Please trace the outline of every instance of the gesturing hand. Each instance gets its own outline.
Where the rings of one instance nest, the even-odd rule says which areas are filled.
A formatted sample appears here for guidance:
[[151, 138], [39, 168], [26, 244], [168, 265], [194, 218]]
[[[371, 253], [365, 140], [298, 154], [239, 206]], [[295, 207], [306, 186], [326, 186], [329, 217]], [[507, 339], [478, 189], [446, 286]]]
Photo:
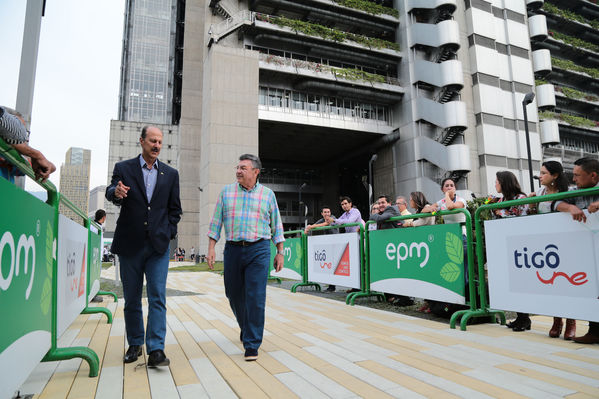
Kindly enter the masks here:
[[128, 190], [129, 192], [130, 187], [123, 184], [122, 181], [119, 181], [115, 190], [115, 197], [119, 199], [126, 198], [127, 196]]

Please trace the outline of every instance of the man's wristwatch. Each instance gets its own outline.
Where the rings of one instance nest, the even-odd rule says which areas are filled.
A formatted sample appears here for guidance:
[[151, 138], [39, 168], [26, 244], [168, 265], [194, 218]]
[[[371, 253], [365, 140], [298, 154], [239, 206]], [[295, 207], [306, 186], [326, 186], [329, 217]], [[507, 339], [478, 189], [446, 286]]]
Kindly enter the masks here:
[[284, 257], [284, 251], [282, 250], [278, 251], [277, 250], [277, 255], [283, 255]]

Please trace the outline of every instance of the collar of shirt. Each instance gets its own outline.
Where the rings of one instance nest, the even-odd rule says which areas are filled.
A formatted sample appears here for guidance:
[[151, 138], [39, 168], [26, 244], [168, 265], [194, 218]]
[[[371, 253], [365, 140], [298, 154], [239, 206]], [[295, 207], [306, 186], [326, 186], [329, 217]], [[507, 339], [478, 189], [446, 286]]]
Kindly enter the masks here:
[[[142, 155], [140, 153], [139, 157], [140, 163], [140, 167], [141, 165], [142, 169], [145, 167], [149, 170], [149, 169], [147, 166], [147, 164]], [[153, 166], [153, 169], [159, 169], [159, 163], [158, 159], [156, 159]]]
[[238, 187], [242, 190], [247, 192], [250, 193], [254, 192], [259, 186], [259, 182], [257, 180], [255, 184], [251, 189], [247, 189], [239, 183], [238, 182]]

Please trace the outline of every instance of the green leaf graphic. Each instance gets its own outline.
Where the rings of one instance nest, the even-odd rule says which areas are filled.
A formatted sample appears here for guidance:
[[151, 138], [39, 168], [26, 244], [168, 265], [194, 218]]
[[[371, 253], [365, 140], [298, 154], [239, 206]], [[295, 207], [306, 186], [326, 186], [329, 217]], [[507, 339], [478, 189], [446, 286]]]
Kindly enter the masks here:
[[52, 254], [53, 244], [53, 230], [50, 222], [47, 222], [46, 231], [46, 244], [45, 242], [46, 250], [46, 266], [48, 275], [51, 276], [52, 274], [53, 252]]
[[450, 283], [454, 282], [460, 277], [461, 271], [459, 267], [455, 264], [451, 262], [447, 262], [442, 268], [440, 272], [441, 277], [446, 281]]
[[459, 264], [463, 262], [463, 244], [461, 238], [454, 234], [447, 232], [446, 235], [446, 251], [449, 258], [452, 262]]
[[50, 308], [52, 296], [52, 291], [51, 282], [50, 278], [46, 278], [43, 284], [41, 298], [41, 302], [40, 304], [42, 312], [45, 316], [47, 314]]

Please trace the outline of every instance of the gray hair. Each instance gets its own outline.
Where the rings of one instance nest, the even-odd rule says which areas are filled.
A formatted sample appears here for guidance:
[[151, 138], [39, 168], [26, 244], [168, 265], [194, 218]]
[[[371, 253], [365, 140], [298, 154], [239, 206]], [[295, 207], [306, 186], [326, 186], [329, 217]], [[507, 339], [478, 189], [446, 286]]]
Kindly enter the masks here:
[[396, 201], [396, 202], [398, 201], [402, 201], [400, 202], [407, 205], [407, 201], [405, 197], [403, 196], [397, 196]]
[[244, 154], [239, 157], [239, 161], [248, 160], [252, 161], [252, 166], [253, 168], [261, 170], [262, 166], [261, 162], [258, 156], [251, 154]]

